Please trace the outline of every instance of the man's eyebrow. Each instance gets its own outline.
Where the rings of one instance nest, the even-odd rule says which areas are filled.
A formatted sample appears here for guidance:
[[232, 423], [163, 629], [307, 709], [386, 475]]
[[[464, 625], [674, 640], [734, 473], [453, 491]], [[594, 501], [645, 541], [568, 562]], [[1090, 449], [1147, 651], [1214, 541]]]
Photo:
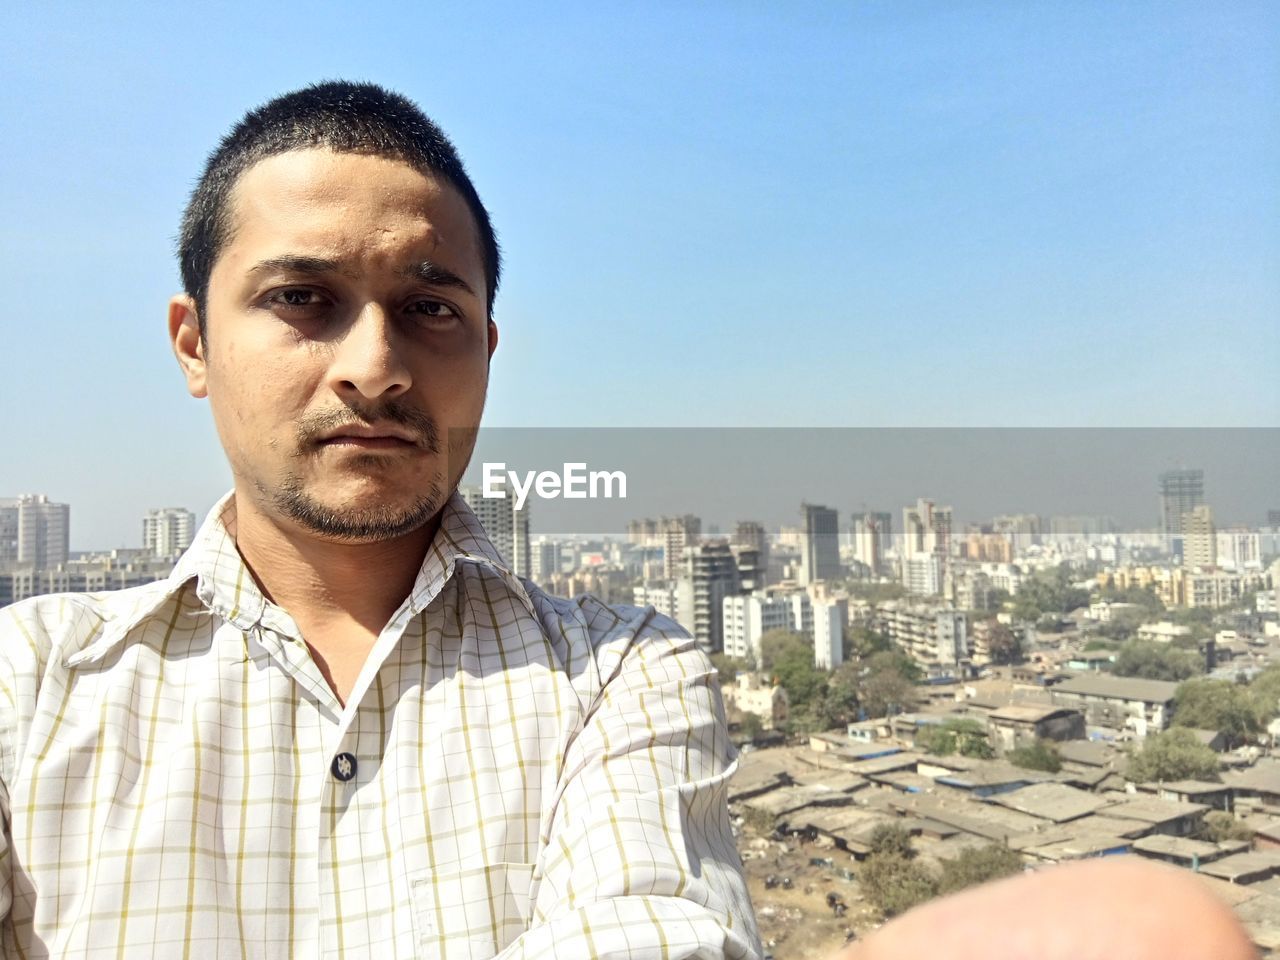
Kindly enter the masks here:
[[254, 265], [250, 272], [254, 274], [275, 271], [316, 276], [340, 272], [340, 264], [336, 261], [316, 257], [297, 255], [284, 255], [263, 260]]
[[400, 276], [407, 280], [415, 280], [435, 286], [460, 288], [472, 296], [477, 296], [472, 287], [463, 278], [449, 270], [429, 260], [425, 260], [418, 263], [411, 264], [399, 271]]

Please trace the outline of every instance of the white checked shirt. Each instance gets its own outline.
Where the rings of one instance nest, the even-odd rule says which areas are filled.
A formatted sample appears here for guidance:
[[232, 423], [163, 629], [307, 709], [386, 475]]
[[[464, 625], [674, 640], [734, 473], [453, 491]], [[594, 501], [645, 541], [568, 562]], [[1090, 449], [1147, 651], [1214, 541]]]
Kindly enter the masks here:
[[263, 598], [225, 529], [235, 504], [228, 498], [214, 511], [168, 580], [114, 594], [41, 596], [0, 610], [0, 946], [5, 957], [111, 958], [758, 957], [761, 949], [726, 811], [727, 780], [734, 766], [713, 669], [681, 628], [650, 611], [553, 598], [510, 574], [461, 497], [452, 497], [411, 594], [381, 633], [344, 709], [322, 676], [288, 613]]

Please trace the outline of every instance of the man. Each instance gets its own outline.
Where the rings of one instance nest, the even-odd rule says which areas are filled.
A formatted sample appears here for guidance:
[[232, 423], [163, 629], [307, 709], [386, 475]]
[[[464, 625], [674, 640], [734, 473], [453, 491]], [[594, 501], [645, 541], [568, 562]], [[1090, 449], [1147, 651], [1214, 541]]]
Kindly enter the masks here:
[[[184, 218], [180, 253], [185, 292], [170, 303], [169, 332], [190, 393], [209, 401], [235, 480], [167, 581], [114, 594], [40, 597], [0, 612], [0, 947], [10, 957], [758, 957], [762, 954], [725, 809], [730, 752], [711, 666], [680, 628], [650, 612], [554, 599], [512, 576], [454, 489], [471, 453], [498, 333], [490, 314], [499, 278], [499, 254], [488, 216], [447, 139], [410, 103], [371, 85], [325, 84], [282, 97], [247, 115], [211, 157]], [[1248, 947], [1230, 917], [1183, 876], [1144, 865], [1054, 871], [926, 906], [853, 948], [850, 960], [967, 960], [1248, 957]]]
[[235, 480], [167, 581], [111, 595], [41, 597], [0, 612], [0, 795], [6, 829], [0, 863], [3, 955], [25, 957], [264, 957], [759, 956], [761, 952], [724, 800], [731, 756], [713, 669], [683, 630], [650, 612], [552, 598], [512, 575], [455, 489], [472, 450], [498, 334], [491, 315], [500, 256], [488, 216], [448, 140], [412, 103], [373, 86], [329, 83], [284, 96], [247, 115], [211, 156], [184, 218], [179, 249], [185, 291], [169, 303], [169, 333], [190, 394], [208, 400]]

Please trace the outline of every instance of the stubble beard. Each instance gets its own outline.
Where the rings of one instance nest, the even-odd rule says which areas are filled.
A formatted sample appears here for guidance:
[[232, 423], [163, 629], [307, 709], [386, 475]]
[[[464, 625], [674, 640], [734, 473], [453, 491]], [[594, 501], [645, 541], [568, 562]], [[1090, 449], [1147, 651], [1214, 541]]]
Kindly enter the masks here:
[[428, 482], [426, 490], [406, 505], [400, 506], [381, 504], [371, 507], [354, 507], [337, 508], [323, 504], [308, 492], [299, 476], [291, 474], [269, 496], [279, 512], [311, 532], [328, 539], [352, 543], [373, 543], [397, 538], [421, 529], [442, 509], [447, 496], [441, 476], [437, 474]]
[[[370, 543], [393, 539], [411, 533], [427, 524], [442, 508], [449, 494], [443, 473], [438, 470], [426, 483], [425, 489], [406, 504], [396, 505], [381, 503], [368, 507], [326, 505], [310, 493], [300, 474], [291, 472], [271, 491], [258, 486], [280, 513], [310, 531], [327, 539], [351, 543]], [[426, 414], [391, 400], [374, 411], [359, 411], [349, 408], [308, 415], [297, 422], [297, 457], [308, 460], [320, 453], [316, 438], [325, 431], [355, 422], [387, 420], [410, 427], [418, 438], [419, 445], [428, 453], [438, 455], [440, 451], [439, 431], [434, 421]], [[388, 467], [379, 456], [354, 457], [347, 466], [375, 473]]]

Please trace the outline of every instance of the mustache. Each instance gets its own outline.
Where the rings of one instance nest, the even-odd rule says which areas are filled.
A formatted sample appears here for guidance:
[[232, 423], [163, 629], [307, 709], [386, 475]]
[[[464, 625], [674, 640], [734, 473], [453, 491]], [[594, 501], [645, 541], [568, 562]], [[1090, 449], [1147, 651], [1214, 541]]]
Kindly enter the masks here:
[[392, 422], [409, 430], [414, 436], [418, 445], [428, 452], [435, 454], [440, 453], [440, 432], [436, 423], [430, 415], [395, 400], [391, 400], [368, 410], [351, 407], [305, 414], [296, 421], [298, 448], [304, 450], [317, 446], [322, 434], [350, 426], [374, 426], [380, 423]]

